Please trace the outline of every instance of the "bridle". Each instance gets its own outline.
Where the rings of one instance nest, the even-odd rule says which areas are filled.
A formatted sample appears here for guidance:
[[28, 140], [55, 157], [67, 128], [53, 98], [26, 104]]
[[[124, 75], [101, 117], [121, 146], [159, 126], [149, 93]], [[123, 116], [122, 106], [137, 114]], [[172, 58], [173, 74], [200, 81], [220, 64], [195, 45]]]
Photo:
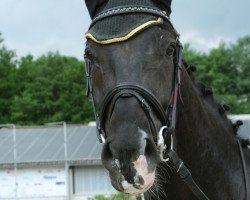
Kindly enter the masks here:
[[[100, 107], [100, 111], [95, 110], [96, 106], [94, 105], [94, 101], [92, 101], [97, 125], [97, 136], [100, 142], [104, 143], [106, 138], [104, 118], [109, 107], [113, 108], [118, 98], [129, 97], [135, 97], [140, 103], [148, 119], [154, 138], [159, 145], [157, 139], [159, 136], [153, 121], [152, 112], [153, 109], [156, 112], [161, 121], [162, 125], [163, 125], [160, 132], [160, 137], [166, 137], [170, 134], [165, 134], [165, 132], [174, 132], [176, 120], [176, 112], [177, 100], [180, 89], [181, 79], [180, 81], [182, 66], [182, 46], [177, 37], [176, 42], [176, 46], [174, 60], [175, 69], [173, 83], [173, 87], [172, 91], [171, 96], [167, 110], [165, 110], [161, 104], [153, 94], [145, 88], [138, 85], [129, 85], [125, 84], [116, 86], [112, 89], [106, 94], [102, 103]], [[100, 13], [92, 20], [90, 27], [92, 27], [98, 21], [111, 16], [124, 14], [129, 13], [145, 13], [161, 17], [169, 22], [169, 23], [173, 28], [175, 30], [170, 20], [168, 15], [163, 11], [154, 7], [144, 6], [136, 6], [126, 6], [113, 8]], [[86, 95], [89, 99], [93, 100], [93, 90], [91, 80], [91, 63], [89, 59], [85, 56], [86, 70], [86, 78], [87, 82], [86, 87]]]
[[[100, 107], [100, 111], [95, 111], [95, 116], [97, 127], [97, 137], [101, 143], [105, 143], [106, 134], [105, 131], [105, 116], [109, 118], [116, 102], [120, 98], [127, 98], [132, 97], [136, 98], [139, 102], [146, 115], [149, 122], [151, 131], [155, 140], [158, 145], [162, 145], [162, 141], [168, 141], [168, 136], [171, 136], [175, 132], [176, 116], [177, 104], [178, 96], [180, 96], [181, 75], [182, 67], [182, 45], [177, 38], [174, 60], [174, 66], [175, 66], [173, 82], [173, 86], [167, 110], [165, 110], [161, 104], [157, 99], [150, 91], [143, 87], [138, 85], [123, 84], [116, 86], [112, 89], [106, 94], [102, 103]], [[93, 92], [91, 80], [91, 64], [87, 57], [85, 58], [86, 66], [86, 73], [87, 85], [86, 94], [89, 99], [93, 100]], [[154, 121], [152, 111], [156, 113], [160, 120], [162, 124], [162, 128], [160, 130], [158, 135]], [[169, 145], [165, 145], [167, 149], [167, 147], [171, 147], [172, 144]], [[94, 109], [96, 108], [93, 101], [92, 101]]]
[[[170, 163], [169, 164], [174, 168], [181, 178], [188, 186], [198, 199], [205, 200], [209, 199], [197, 185], [193, 179], [191, 174], [178, 155], [173, 149], [174, 143], [174, 138], [176, 122], [176, 117], [178, 97], [182, 101], [180, 90], [181, 83], [182, 63], [182, 46], [177, 36], [176, 42], [176, 46], [173, 59], [174, 67], [174, 73], [173, 77], [172, 90], [167, 110], [166, 111], [153, 94], [145, 88], [138, 85], [134, 85], [124, 84], [116, 86], [106, 94], [99, 110], [95, 110], [96, 106], [94, 105], [93, 94], [93, 90], [91, 80], [91, 62], [85, 57], [86, 67], [86, 76], [87, 84], [86, 93], [89, 99], [92, 99], [97, 127], [97, 137], [101, 143], [105, 143], [106, 138], [105, 127], [105, 117], [109, 118], [116, 102], [119, 98], [136, 98], [144, 111], [150, 125], [150, 129], [154, 139], [160, 150], [160, 155], [161, 161]], [[126, 13], [137, 12], [135, 11], [152, 14], [162, 17], [169, 22], [172, 27], [173, 26], [168, 17], [163, 11], [153, 8], [145, 7], [128, 7], [110, 10], [106, 13], [101, 13], [95, 18], [91, 24], [91, 26], [98, 21], [109, 16]], [[162, 124], [159, 133], [157, 130], [153, 118], [153, 110], [159, 118]], [[121, 13], [118, 13], [120, 9]]]

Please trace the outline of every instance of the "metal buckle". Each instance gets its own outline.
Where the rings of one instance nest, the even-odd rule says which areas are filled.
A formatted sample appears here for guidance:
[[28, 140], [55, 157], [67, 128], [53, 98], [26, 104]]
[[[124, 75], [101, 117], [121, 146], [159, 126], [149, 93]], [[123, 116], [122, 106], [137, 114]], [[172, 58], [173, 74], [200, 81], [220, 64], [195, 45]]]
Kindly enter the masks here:
[[106, 141], [105, 136], [105, 132], [99, 127], [97, 131], [98, 131], [98, 136], [97, 136], [100, 142], [100, 143], [104, 144]]
[[250, 150], [250, 137], [249, 135], [248, 141], [248, 145], [247, 146], [248, 150]]
[[165, 144], [164, 135], [162, 135], [166, 132], [165, 131], [169, 129], [167, 126], [163, 126], [163, 128], [162, 126], [159, 132], [158, 143], [159, 144], [157, 144], [159, 148], [160, 153], [160, 157], [161, 161], [166, 162], [170, 161], [169, 160], [169, 158], [165, 158], [166, 152], [166, 151], [171, 150], [173, 150], [173, 137], [172, 133], [170, 136], [171, 140], [170, 143], [170, 147], [167, 146], [167, 144]]
[[102, 140], [100, 140], [102, 144], [104, 144], [106, 140], [105, 139], [103, 135], [104, 134], [100, 134], [100, 139]]

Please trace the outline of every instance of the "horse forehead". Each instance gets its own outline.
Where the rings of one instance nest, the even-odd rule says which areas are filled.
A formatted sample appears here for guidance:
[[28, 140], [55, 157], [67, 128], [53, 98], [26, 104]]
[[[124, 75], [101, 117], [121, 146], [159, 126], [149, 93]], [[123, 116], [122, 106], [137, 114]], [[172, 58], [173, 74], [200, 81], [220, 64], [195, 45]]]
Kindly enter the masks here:
[[151, 65], [151, 61], [147, 53], [149, 50], [153, 52], [152, 48], [156, 48], [154, 46], [148, 47], [151, 45], [146, 45], [142, 43], [139, 46], [136, 42], [132, 43], [127, 42], [122, 44], [122, 43], [115, 45], [105, 46], [97, 50], [98, 57], [101, 67], [106, 70], [110, 72], [109, 77], [114, 79], [116, 83], [130, 81], [139, 83], [142, 79], [143, 73], [143, 69], [144, 71], [146, 65]]
[[128, 70], [133, 70], [133, 73], [139, 73], [142, 65], [151, 65], [156, 60], [155, 57], [156, 54], [159, 54], [160, 51], [158, 43], [160, 43], [157, 40], [161, 40], [160, 36], [156, 39], [156, 37], [149, 37], [148, 34], [143, 34], [143, 33], [134, 38], [128, 41], [109, 45], [98, 45], [97, 43], [95, 49], [99, 60], [102, 65], [109, 65], [109, 67], [114, 67], [117, 69], [116, 73], [122, 73]]
[[123, 53], [129, 54], [128, 53], [132, 54], [141, 53], [149, 48], [153, 48], [156, 47], [158, 42], [170, 37], [171, 35], [167, 33], [168, 31], [156, 26], [157, 27], [152, 27], [142, 32], [136, 36], [126, 41], [104, 45], [96, 43], [90, 40], [88, 40], [87, 44], [97, 52], [99, 56], [110, 56]]

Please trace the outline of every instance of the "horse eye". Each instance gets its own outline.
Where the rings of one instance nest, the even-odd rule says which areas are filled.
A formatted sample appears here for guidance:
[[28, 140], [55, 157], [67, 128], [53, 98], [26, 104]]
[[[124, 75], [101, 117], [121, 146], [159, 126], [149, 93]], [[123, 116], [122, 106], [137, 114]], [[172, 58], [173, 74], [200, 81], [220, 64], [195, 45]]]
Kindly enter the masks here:
[[172, 56], [173, 56], [175, 49], [176, 48], [172, 45], [170, 45], [166, 51], [166, 55], [171, 57]]
[[93, 56], [94, 57], [92, 53], [88, 50], [86, 50], [84, 56], [85, 61], [86, 60], [90, 60], [89, 61], [93, 60]]

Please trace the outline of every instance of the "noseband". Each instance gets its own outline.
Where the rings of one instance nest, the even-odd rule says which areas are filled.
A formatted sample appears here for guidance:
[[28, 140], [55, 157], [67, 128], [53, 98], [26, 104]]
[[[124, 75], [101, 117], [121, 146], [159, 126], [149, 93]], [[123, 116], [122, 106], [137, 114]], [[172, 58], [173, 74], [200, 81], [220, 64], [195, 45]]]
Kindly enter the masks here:
[[[180, 93], [182, 62], [181, 51], [182, 53], [182, 48], [181, 44], [177, 38], [174, 60], [173, 60], [175, 68], [174, 72], [173, 85], [172, 91], [167, 110], [165, 110], [161, 104], [153, 94], [145, 88], [138, 85], [133, 85], [125, 84], [116, 86], [112, 89], [106, 94], [102, 103], [99, 111], [94, 110], [95, 112], [95, 117], [97, 125], [97, 136], [100, 142], [104, 144], [107, 135], [105, 132], [105, 119], [110, 117], [112, 113], [114, 106], [116, 102], [119, 98], [128, 98], [133, 97], [137, 99], [145, 113], [147, 117], [153, 137], [157, 145], [164, 145], [158, 141], [162, 141], [161, 137], [164, 137], [163, 141], [170, 141], [166, 139], [174, 132], [176, 120], [176, 110], [178, 97]], [[87, 59], [85, 59], [86, 63], [86, 73], [87, 85], [86, 94], [88, 98], [93, 100], [93, 92], [91, 80], [91, 76], [90, 61]], [[156, 113], [162, 123], [162, 127], [159, 136], [153, 118], [152, 110]], [[95, 109], [94, 101], [92, 101], [94, 109]]]
[[134, 85], [124, 85], [126, 84], [117, 86], [110, 91], [106, 96], [104, 100], [101, 109], [102, 107], [100, 114], [97, 118], [98, 130], [99, 135], [101, 135], [99, 139], [104, 138], [106, 137], [105, 130], [104, 117], [105, 115], [109, 119], [111, 115], [114, 108], [114, 106], [116, 102], [119, 98], [128, 98], [133, 97], [137, 99], [145, 113], [149, 122], [151, 131], [154, 137], [154, 139], [157, 139], [157, 133], [154, 121], [153, 120], [152, 114], [152, 110], [156, 111], [160, 118], [162, 123], [166, 123], [166, 117], [165, 112], [163, 108], [154, 95], [151, 93], [146, 89], [140, 86]]

